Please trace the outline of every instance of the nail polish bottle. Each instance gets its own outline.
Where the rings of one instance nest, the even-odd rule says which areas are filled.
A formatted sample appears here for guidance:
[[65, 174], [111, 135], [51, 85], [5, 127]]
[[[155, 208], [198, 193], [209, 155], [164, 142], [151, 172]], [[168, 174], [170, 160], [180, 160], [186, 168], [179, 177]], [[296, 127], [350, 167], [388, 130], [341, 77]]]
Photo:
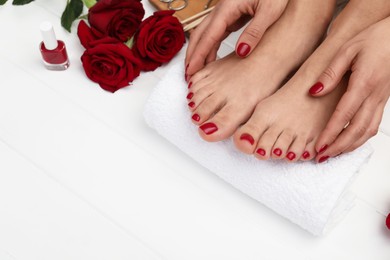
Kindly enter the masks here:
[[70, 65], [67, 54], [66, 47], [63, 41], [57, 40], [55, 34], [52, 24], [49, 22], [43, 22], [40, 27], [41, 32], [43, 39], [40, 45], [40, 49], [45, 67], [49, 70], [66, 70]]

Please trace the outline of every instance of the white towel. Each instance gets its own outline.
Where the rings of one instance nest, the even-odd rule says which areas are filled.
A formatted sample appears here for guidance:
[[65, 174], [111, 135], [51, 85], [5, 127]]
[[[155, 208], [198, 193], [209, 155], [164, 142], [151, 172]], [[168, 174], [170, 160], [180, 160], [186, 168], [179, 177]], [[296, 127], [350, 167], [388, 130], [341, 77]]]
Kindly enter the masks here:
[[[372, 148], [367, 145], [360, 148], [352, 153], [340, 156], [325, 163], [321, 164], [310, 162], [292, 164], [281, 161], [260, 161], [251, 156], [243, 154], [234, 147], [232, 140], [228, 140], [215, 143], [208, 143], [199, 137], [197, 128], [191, 121], [191, 115], [188, 109], [186, 100], [187, 86], [183, 78], [184, 74], [183, 64], [180, 63], [172, 66], [167, 74], [155, 88], [146, 105], [144, 115], [146, 122], [160, 134], [201, 164], [238, 189], [315, 235], [323, 235], [326, 225], [332, 222], [332, 217], [337, 219], [349, 209], [353, 200], [342, 198], [346, 188], [356, 174], [363, 163], [367, 161], [372, 152]], [[341, 207], [336, 209], [336, 204]]]

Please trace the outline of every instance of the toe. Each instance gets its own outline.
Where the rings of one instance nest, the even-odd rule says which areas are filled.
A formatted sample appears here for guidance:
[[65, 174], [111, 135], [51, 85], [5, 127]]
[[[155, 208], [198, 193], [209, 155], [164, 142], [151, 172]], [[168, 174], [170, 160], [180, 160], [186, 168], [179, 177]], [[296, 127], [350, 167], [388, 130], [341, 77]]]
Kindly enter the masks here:
[[[211, 122], [218, 127], [218, 131], [215, 131], [212, 135], [201, 136], [208, 141], [220, 141], [226, 139], [231, 136], [238, 128], [241, 124], [247, 121], [251, 114], [252, 110], [250, 108], [254, 106], [244, 106], [234, 105], [228, 103], [222, 107], [216, 114], [210, 117], [206, 123]], [[248, 142], [254, 145], [254, 138], [249, 135], [244, 136]], [[202, 130], [202, 135], [206, 134]]]
[[194, 107], [192, 109], [192, 118], [194, 123], [199, 125], [202, 124], [208, 120], [223, 107], [224, 103], [224, 98], [220, 95], [211, 94], [211, 95], [207, 97], [202, 100], [195, 94], [193, 98], [189, 104], [192, 102], [194, 103]]
[[305, 161], [309, 161], [316, 157], [316, 153], [317, 155], [315, 148], [315, 143], [317, 143], [313, 140], [311, 140], [311, 141], [307, 143], [302, 154], [300, 158], [300, 160]]
[[281, 132], [281, 130], [274, 128], [270, 127], [272, 128], [267, 129], [264, 133], [259, 139], [255, 152], [255, 156], [259, 159], [266, 160], [272, 157], [272, 149]]
[[290, 147], [294, 140], [296, 136], [293, 132], [287, 129], [285, 129], [280, 135], [277, 139], [272, 149], [272, 153], [271, 156], [273, 159], [281, 159], [285, 158], [288, 152]]
[[286, 160], [290, 162], [295, 162], [299, 160], [304, 152], [305, 152], [306, 142], [307, 144], [306, 140], [305, 135], [298, 135], [293, 142], [288, 150], [286, 154]]

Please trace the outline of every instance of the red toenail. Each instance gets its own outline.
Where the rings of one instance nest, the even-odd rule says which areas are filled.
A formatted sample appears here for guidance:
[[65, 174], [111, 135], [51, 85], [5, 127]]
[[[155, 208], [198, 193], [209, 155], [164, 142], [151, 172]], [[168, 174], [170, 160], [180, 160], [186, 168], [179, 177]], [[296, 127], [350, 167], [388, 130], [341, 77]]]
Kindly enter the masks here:
[[192, 84], [192, 83], [191, 81], [188, 85], [188, 88], [191, 88]]
[[313, 95], [320, 93], [324, 88], [324, 85], [320, 82], [318, 82], [312, 86], [309, 90], [309, 92], [312, 96]]
[[217, 130], [218, 132], [218, 127], [213, 123], [207, 123], [200, 126], [200, 129], [207, 135], [209, 135], [215, 133]]
[[191, 99], [192, 98], [194, 94], [191, 92], [187, 95], [187, 99]]
[[240, 43], [237, 49], [237, 54], [241, 57], [246, 57], [249, 53], [251, 49], [251, 47], [246, 43]]
[[200, 120], [200, 116], [198, 114], [194, 114], [192, 117], [193, 120], [197, 122], [201, 121]]
[[386, 225], [389, 230], [390, 230], [390, 212], [386, 219]]
[[303, 158], [306, 159], [310, 157], [310, 153], [307, 151], [305, 151], [302, 155]]
[[265, 156], [266, 155], [266, 151], [264, 149], [260, 148], [255, 152], [258, 154], [262, 156]]
[[240, 140], [243, 140], [248, 141], [252, 146], [254, 143], [254, 138], [250, 135], [246, 133], [245, 133], [241, 135]]
[[324, 145], [324, 147], [323, 145], [319, 151], [319, 155], [320, 154], [326, 151], [328, 147], [328, 145]]
[[289, 152], [286, 157], [291, 161], [295, 159], [296, 158], [296, 154], [293, 152]]
[[190, 102], [188, 105], [189, 107], [194, 108], [195, 107], [195, 103], [194, 102]]
[[278, 156], [281, 156], [282, 154], [282, 150], [278, 148], [277, 148], [273, 150], [273, 153]]
[[322, 163], [326, 161], [331, 157], [328, 156], [324, 156], [319, 159], [319, 163]]

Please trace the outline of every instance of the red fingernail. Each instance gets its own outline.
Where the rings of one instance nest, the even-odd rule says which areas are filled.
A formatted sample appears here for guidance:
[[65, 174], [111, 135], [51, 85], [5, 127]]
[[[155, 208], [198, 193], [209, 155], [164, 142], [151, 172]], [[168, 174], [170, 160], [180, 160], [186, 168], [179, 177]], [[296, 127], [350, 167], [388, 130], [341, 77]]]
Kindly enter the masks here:
[[310, 157], [310, 153], [307, 151], [305, 151], [302, 155], [303, 158], [306, 159]]
[[245, 133], [241, 135], [240, 140], [243, 140], [248, 141], [252, 146], [254, 143], [254, 138], [250, 135], [246, 133]]
[[324, 147], [323, 145], [319, 151], [319, 155], [320, 154], [326, 151], [328, 147], [328, 145], [324, 145]]
[[318, 94], [320, 92], [324, 89], [324, 85], [320, 82], [318, 82], [312, 86], [309, 90], [309, 93], [312, 95]]
[[198, 114], [194, 114], [192, 117], [193, 120], [197, 122], [201, 121], [200, 120], [200, 116]]
[[192, 98], [194, 94], [191, 92], [187, 95], [187, 99], [191, 99]]
[[188, 88], [191, 88], [192, 84], [192, 83], [191, 81], [188, 85]]
[[386, 225], [389, 230], [390, 230], [390, 212], [386, 219]]
[[262, 156], [265, 156], [266, 155], [266, 151], [264, 149], [260, 148], [255, 152], [258, 154]]
[[291, 161], [295, 159], [296, 158], [296, 154], [293, 152], [289, 152], [286, 157]]
[[187, 105], [191, 108], [194, 108], [195, 107], [195, 103], [193, 102], [191, 102]]
[[319, 163], [322, 163], [326, 161], [331, 157], [328, 156], [324, 156], [319, 159]]
[[251, 49], [251, 47], [246, 43], [240, 43], [237, 49], [237, 54], [241, 57], [246, 57], [249, 53]]
[[209, 135], [215, 133], [217, 130], [218, 132], [218, 127], [213, 123], [207, 123], [200, 126], [200, 129], [207, 135]]
[[282, 154], [282, 150], [278, 148], [277, 148], [273, 150], [273, 153], [278, 156], [281, 156]]

